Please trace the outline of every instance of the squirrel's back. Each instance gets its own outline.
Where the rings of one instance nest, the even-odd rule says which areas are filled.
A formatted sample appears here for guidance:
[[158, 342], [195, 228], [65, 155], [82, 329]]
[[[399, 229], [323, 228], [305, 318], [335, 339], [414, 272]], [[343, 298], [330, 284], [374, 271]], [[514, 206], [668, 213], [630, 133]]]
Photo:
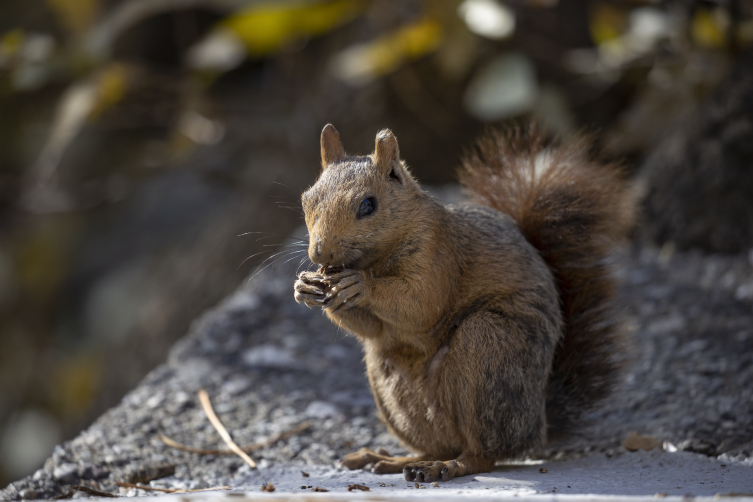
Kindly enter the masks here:
[[616, 282], [611, 273], [610, 261], [617, 243], [625, 238], [633, 222], [634, 208], [629, 188], [614, 165], [603, 166], [589, 160], [586, 140], [571, 142], [566, 146], [551, 146], [532, 129], [516, 129], [507, 133], [493, 132], [483, 137], [464, 161], [461, 171], [461, 181], [476, 203], [489, 206], [512, 217], [526, 238], [539, 252], [552, 271], [559, 291], [565, 328], [562, 342], [556, 350], [547, 393], [547, 423], [550, 440], [569, 431], [582, 413], [608, 394], [618, 375], [623, 332], [615, 306]]

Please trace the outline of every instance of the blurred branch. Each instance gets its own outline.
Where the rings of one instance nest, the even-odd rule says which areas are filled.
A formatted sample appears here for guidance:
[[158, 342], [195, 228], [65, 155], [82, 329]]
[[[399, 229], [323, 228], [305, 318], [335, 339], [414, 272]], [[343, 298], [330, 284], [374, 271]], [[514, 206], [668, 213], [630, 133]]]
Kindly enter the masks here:
[[80, 131], [87, 118], [94, 108], [97, 94], [97, 85], [96, 78], [89, 78], [84, 80], [76, 82], [65, 91], [61, 98], [53, 120], [50, 135], [37, 161], [32, 169], [31, 175], [37, 181], [45, 183], [49, 181], [58, 166], [64, 152], [72, 140]]
[[[129, 0], [118, 5], [99, 22], [91, 31], [84, 44], [85, 51], [95, 61], [100, 61], [109, 57], [114, 41], [124, 32], [145, 19], [163, 13], [196, 8], [207, 8], [227, 12], [256, 5], [269, 3], [269, 0]], [[315, 3], [314, 0], [279, 0], [274, 4], [300, 4]]]
[[232, 0], [131, 0], [119, 4], [98, 23], [90, 32], [84, 44], [84, 50], [95, 61], [100, 61], [109, 57], [114, 42], [120, 35], [133, 26], [150, 17], [167, 12], [201, 7], [210, 8], [215, 8], [219, 10], [231, 10], [237, 2]]
[[[125, 31], [146, 19], [162, 13], [197, 8], [207, 8], [230, 12], [242, 10], [247, 11], [253, 6], [266, 4], [266, 0], [128, 0], [117, 5], [98, 22], [84, 39], [80, 50], [89, 57], [90, 63], [94, 65], [94, 71], [71, 84], [61, 97], [54, 117], [49, 135], [37, 160], [30, 170], [21, 203], [27, 208], [36, 212], [62, 211], [70, 209], [69, 198], [60, 187], [54, 186], [51, 182], [65, 153], [83, 128], [87, 120], [95, 118], [105, 109], [121, 99], [127, 90], [127, 77], [123, 66], [110, 62], [111, 51], [116, 41]], [[316, 4], [315, 0], [285, 0], [275, 4], [276, 9], [289, 5], [299, 10], [309, 4]], [[258, 25], [254, 31], [260, 31]], [[323, 27], [316, 25], [316, 30]]]
[[434, 19], [424, 18], [401, 26], [368, 42], [353, 45], [335, 55], [330, 64], [331, 70], [336, 77], [352, 86], [363, 86], [377, 78], [390, 74], [406, 63], [420, 58], [437, 50], [444, 37], [444, 30], [442, 25]]
[[52, 123], [48, 137], [38, 158], [27, 174], [26, 183], [21, 203], [29, 210], [36, 212], [57, 212], [70, 210], [72, 205], [69, 197], [61, 188], [51, 182], [66, 151], [81, 131], [88, 120], [96, 116], [123, 98], [127, 89], [128, 70], [123, 64], [112, 63], [94, 73], [71, 84], [60, 98]]

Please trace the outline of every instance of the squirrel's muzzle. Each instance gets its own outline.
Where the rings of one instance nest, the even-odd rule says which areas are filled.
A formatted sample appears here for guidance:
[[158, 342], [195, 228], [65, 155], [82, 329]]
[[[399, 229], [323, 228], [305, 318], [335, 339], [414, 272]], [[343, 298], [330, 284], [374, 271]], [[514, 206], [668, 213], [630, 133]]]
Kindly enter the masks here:
[[327, 265], [330, 260], [334, 257], [334, 253], [325, 244], [317, 234], [313, 234], [309, 247], [309, 257], [312, 262], [322, 265]]
[[339, 247], [336, 240], [319, 237], [319, 234], [312, 234], [310, 243], [309, 244], [309, 258], [312, 262], [325, 267], [338, 264], [342, 261], [342, 257], [339, 251]]
[[310, 253], [312, 261], [316, 261], [321, 256], [322, 248], [322, 243], [320, 238], [316, 234], [314, 237], [314, 241], [310, 249]]

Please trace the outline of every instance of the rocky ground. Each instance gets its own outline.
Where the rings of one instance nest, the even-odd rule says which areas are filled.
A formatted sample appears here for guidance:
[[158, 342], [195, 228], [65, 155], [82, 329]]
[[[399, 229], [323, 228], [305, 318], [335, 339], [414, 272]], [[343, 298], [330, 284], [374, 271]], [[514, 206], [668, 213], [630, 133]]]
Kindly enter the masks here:
[[[174, 347], [167, 362], [153, 371], [139, 386], [76, 438], [58, 447], [42, 469], [0, 491], [1, 499], [53, 498], [69, 493], [68, 485], [82, 485], [119, 495], [147, 495], [147, 491], [116, 486], [115, 482], [150, 482], [153, 487], [197, 489], [218, 486], [257, 490], [266, 481], [284, 489], [310, 491], [326, 478], [344, 490], [349, 483], [368, 480], [371, 487], [380, 487], [377, 476], [361, 471], [350, 473], [336, 467], [337, 458], [361, 446], [384, 447], [392, 453], [404, 451], [379, 422], [363, 371], [360, 346], [352, 336], [332, 325], [320, 312], [310, 310], [292, 301], [295, 260], [258, 274], [242, 289], [196, 321], [187, 336]], [[744, 469], [736, 475], [753, 480], [753, 298], [753, 254], [722, 257], [672, 253], [671, 248], [636, 247], [622, 257], [619, 272], [623, 284], [621, 292], [632, 334], [625, 380], [610, 399], [589, 415], [592, 423], [570, 441], [551, 445], [541, 455], [544, 459], [589, 462], [592, 469], [610, 459], [635, 466], [653, 457], [653, 466], [662, 465], [662, 452], [626, 453], [620, 442], [633, 430], [665, 441], [665, 449], [687, 450], [678, 459], [713, 462], [713, 468]], [[251, 453], [260, 468], [252, 471], [238, 456], [198, 455], [166, 446], [159, 434], [195, 448], [224, 448], [219, 436], [207, 419], [196, 396], [201, 387], [208, 392], [217, 414], [239, 445], [258, 443], [307, 422], [306, 430]], [[412, 490], [399, 476], [391, 476], [386, 483]], [[528, 483], [529, 492], [551, 492], [551, 487]], [[696, 486], [690, 493], [713, 495], [715, 488]], [[601, 490], [596, 493], [633, 493]], [[83, 492], [74, 492], [73, 497], [88, 496]]]

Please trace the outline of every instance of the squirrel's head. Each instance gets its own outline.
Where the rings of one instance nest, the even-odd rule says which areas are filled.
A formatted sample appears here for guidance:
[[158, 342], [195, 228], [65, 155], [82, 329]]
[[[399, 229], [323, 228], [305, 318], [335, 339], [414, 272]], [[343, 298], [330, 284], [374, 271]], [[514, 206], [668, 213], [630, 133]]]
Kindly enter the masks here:
[[382, 130], [377, 134], [375, 152], [367, 156], [349, 156], [344, 152], [337, 130], [329, 123], [324, 128], [321, 134], [322, 171], [316, 183], [302, 195], [302, 204], [309, 233], [309, 257], [315, 263], [325, 266], [364, 269], [389, 252], [403, 239], [410, 230], [411, 214], [419, 210], [418, 200], [423, 193], [417, 183], [410, 175], [400, 158], [397, 140], [390, 130]]

